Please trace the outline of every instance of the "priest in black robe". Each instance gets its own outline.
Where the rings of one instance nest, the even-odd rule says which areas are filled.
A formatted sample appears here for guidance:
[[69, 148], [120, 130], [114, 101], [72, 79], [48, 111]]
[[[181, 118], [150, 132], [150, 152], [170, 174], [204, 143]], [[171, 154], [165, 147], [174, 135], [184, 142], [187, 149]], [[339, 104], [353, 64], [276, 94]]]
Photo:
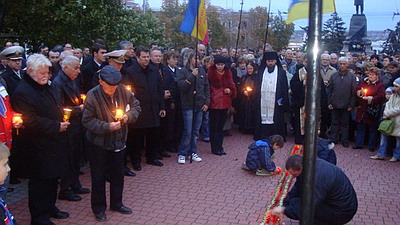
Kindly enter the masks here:
[[284, 119], [284, 112], [289, 110], [288, 86], [286, 74], [281, 65], [276, 51], [267, 51], [263, 54], [263, 58], [257, 75], [257, 80], [255, 88], [255, 95], [256, 103], [255, 110], [256, 126], [254, 140], [259, 140], [275, 134], [281, 135], [286, 141], [286, 125]]

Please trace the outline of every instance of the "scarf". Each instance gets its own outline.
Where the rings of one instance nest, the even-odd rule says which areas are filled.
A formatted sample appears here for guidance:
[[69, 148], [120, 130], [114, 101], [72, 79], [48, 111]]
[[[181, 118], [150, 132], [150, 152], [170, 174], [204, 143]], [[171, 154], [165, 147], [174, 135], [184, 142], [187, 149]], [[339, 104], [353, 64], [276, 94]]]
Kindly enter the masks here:
[[268, 68], [265, 69], [263, 75], [261, 89], [261, 123], [264, 124], [274, 124], [274, 118], [275, 100], [277, 81], [278, 72], [278, 68], [275, 64], [274, 70], [271, 72], [269, 72]]

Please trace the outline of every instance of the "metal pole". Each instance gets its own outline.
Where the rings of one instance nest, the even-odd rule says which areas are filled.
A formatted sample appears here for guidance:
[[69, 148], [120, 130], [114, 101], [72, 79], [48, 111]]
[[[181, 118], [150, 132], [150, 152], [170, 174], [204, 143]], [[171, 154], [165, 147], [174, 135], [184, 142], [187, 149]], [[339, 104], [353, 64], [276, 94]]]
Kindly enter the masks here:
[[301, 201], [301, 214], [300, 225], [308, 225], [313, 224], [314, 216], [314, 206], [313, 202], [314, 198], [314, 189], [316, 165], [317, 141], [318, 131], [320, 116], [320, 91], [321, 79], [319, 74], [320, 64], [321, 39], [322, 19], [322, 0], [310, 0], [309, 21], [308, 38], [309, 36], [308, 60], [308, 64], [307, 68], [308, 72], [307, 78], [306, 113], [306, 121], [305, 128], [306, 132], [305, 141], [305, 149], [303, 159], [303, 177]]
[[267, 23], [265, 35], [263, 46], [263, 52], [265, 51], [265, 47], [268, 39], [267, 40], [268, 36], [269, 25], [270, 17], [270, 12], [271, 4], [271, 0], [269, 0], [269, 3], [267, 17]]
[[235, 50], [236, 50], [234, 58], [236, 59], [237, 54], [237, 50], [238, 46], [240, 33], [241, 25], [242, 18], [243, 6], [244, 2], [243, 4], [243, 0], [241, 2], [240, 16], [239, 19], [238, 31], [237, 35], [236, 44]]

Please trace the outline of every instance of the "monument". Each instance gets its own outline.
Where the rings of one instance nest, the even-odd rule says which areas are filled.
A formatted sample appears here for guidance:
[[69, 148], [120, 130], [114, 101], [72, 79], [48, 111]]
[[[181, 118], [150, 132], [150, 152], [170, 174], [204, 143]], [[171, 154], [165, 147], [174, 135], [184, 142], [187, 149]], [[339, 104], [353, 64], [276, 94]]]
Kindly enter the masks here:
[[364, 52], [367, 54], [371, 54], [373, 53], [371, 45], [373, 43], [367, 37], [367, 20], [365, 14], [363, 13], [364, 9], [364, 0], [354, 0], [354, 4], [356, 8], [356, 14], [353, 14], [351, 18], [349, 32], [344, 42], [343, 43], [343, 47], [342, 52]]

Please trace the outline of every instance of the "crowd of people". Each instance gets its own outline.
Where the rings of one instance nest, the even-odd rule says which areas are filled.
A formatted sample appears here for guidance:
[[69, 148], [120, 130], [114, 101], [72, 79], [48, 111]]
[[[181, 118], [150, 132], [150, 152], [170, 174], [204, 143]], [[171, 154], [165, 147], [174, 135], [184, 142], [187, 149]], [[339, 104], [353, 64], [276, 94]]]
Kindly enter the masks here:
[[[305, 103], [307, 75], [307, 55], [290, 49], [273, 50], [268, 44], [261, 50], [226, 48], [209, 50], [203, 45], [180, 50], [159, 48], [155, 43], [149, 47], [135, 46], [130, 41], [121, 41], [117, 49], [111, 52], [102, 39], [96, 39], [91, 49], [74, 47], [68, 43], [50, 48], [44, 44], [39, 47], [37, 52], [26, 57], [25, 50], [16, 43], [6, 42], [6, 48], [1, 52], [0, 81], [2, 107], [0, 140], [11, 149], [10, 165], [12, 170], [9, 179], [11, 183], [19, 183], [18, 178], [29, 178], [29, 206], [32, 224], [53, 224], [49, 218], [68, 218], [69, 214], [58, 209], [55, 204], [56, 199], [79, 202], [81, 194], [91, 194], [91, 207], [97, 221], [107, 221], [105, 183], [111, 182], [110, 209], [125, 214], [132, 214], [131, 209], [123, 205], [122, 196], [124, 176], [135, 176], [129, 165], [137, 172], [141, 170], [142, 158], [148, 165], [163, 166], [162, 159], [177, 152], [177, 162], [182, 165], [189, 159], [196, 162], [204, 160], [197, 152], [197, 139], [210, 143], [212, 154], [220, 156], [230, 153], [223, 148], [224, 136], [232, 135], [229, 130], [235, 124], [242, 133], [253, 135], [255, 141], [262, 140], [278, 134], [283, 140], [278, 142], [281, 148], [288, 134], [293, 131], [296, 144], [303, 144], [305, 131]], [[352, 149], [362, 149], [367, 142], [369, 151], [374, 152], [379, 145], [379, 151], [370, 159], [382, 159], [392, 153], [391, 163], [400, 160], [400, 71], [397, 57], [385, 55], [347, 54], [340, 57], [334, 53], [324, 52], [321, 56], [321, 117], [319, 135], [347, 148], [350, 141], [356, 141]], [[92, 190], [82, 187], [79, 180], [80, 169], [86, 162], [90, 162]], [[394, 121], [393, 132], [380, 135], [380, 145], [378, 128], [380, 121], [390, 119]], [[57, 195], [58, 184], [61, 189]]]

